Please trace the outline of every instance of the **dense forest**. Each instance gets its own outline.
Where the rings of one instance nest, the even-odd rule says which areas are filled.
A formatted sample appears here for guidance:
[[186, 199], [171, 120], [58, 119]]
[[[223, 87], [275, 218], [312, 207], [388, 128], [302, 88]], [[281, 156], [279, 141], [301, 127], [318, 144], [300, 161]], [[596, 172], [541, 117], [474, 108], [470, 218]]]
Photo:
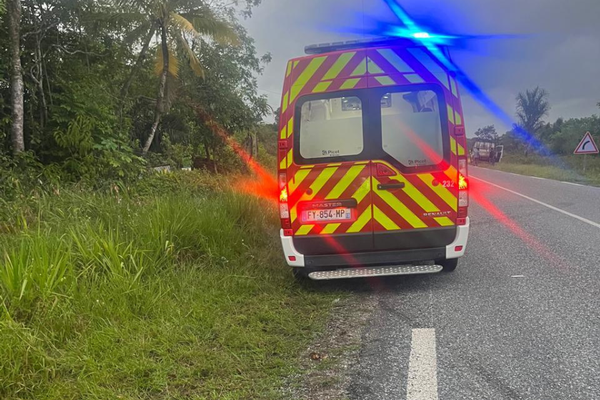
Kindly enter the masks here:
[[[246, 146], [251, 154], [272, 161], [259, 141], [275, 135], [275, 126], [261, 124], [263, 117], [272, 112], [264, 96], [258, 95], [256, 77], [270, 60], [270, 54], [258, 55], [252, 40], [240, 22], [249, 17], [261, 0], [237, 0], [226, 2], [194, 0], [0, 0], [0, 166], [7, 168], [16, 165], [37, 166], [45, 176], [52, 175], [62, 180], [94, 182], [135, 177], [145, 168], [161, 165], [206, 167], [212, 170], [236, 168], [243, 165], [214, 131], [216, 125]], [[16, 102], [10, 88], [22, 86], [22, 109], [11, 105]]]

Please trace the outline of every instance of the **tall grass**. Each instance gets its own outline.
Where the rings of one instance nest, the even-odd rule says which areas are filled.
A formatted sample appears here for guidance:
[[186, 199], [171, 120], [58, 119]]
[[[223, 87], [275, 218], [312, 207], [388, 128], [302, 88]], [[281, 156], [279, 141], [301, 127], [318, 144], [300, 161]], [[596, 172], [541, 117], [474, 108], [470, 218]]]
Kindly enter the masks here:
[[136, 189], [119, 188], [104, 194], [74, 190], [42, 195], [15, 208], [0, 236], [0, 398], [44, 399], [117, 398], [131, 399], [204, 398], [275, 398], [278, 379], [292, 369], [294, 356], [322, 321], [329, 297], [297, 289], [282, 261], [277, 238], [277, 212], [268, 204], [223, 190], [227, 184], [205, 185], [206, 176], [176, 176], [177, 186]]

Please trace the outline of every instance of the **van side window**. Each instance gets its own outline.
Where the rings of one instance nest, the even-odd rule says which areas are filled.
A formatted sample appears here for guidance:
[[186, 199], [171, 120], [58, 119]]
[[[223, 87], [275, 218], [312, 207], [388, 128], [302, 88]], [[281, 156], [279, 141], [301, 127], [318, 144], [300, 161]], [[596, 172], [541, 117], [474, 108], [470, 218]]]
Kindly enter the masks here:
[[363, 119], [362, 102], [360, 98], [352, 96], [353, 97], [341, 97], [306, 101], [302, 106], [300, 116], [299, 152], [302, 157], [306, 159], [326, 158], [359, 155], [364, 149], [363, 132]]
[[444, 157], [443, 144], [443, 135], [438, 98], [435, 92], [430, 90], [387, 93], [383, 95], [381, 112], [382, 124], [382, 143], [384, 151], [406, 167], [430, 166], [439, 164]]

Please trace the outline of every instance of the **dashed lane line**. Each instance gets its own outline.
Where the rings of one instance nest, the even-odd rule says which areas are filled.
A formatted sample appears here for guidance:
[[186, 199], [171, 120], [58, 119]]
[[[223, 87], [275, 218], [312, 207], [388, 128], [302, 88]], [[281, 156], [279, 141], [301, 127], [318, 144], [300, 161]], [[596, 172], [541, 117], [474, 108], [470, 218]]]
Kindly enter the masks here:
[[435, 329], [428, 328], [412, 329], [411, 354], [410, 352], [407, 388], [407, 400], [438, 400], [437, 368], [436, 341]]

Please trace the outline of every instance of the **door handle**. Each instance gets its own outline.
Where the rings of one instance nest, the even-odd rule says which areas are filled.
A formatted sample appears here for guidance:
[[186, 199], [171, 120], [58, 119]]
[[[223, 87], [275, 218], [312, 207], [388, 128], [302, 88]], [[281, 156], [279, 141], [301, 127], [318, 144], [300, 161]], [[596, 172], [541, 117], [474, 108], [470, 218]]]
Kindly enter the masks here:
[[401, 183], [385, 184], [378, 184], [377, 188], [379, 189], [377, 190], [389, 190], [402, 189], [405, 187], [405, 183], [403, 182], [399, 182]]

